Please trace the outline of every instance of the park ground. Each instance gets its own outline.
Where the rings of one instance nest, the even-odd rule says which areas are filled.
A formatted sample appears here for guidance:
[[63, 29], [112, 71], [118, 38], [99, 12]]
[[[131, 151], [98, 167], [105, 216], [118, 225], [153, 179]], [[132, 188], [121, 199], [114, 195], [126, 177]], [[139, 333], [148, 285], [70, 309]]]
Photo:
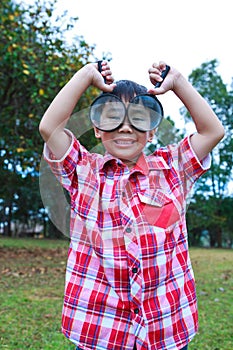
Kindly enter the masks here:
[[[64, 284], [64, 279], [68, 245], [68, 240], [20, 239], [0, 238], [0, 345], [0, 349], [17, 350], [74, 350], [75, 348], [60, 332], [61, 314]], [[196, 279], [199, 304], [199, 332], [189, 346], [189, 350], [229, 350], [233, 348], [233, 337], [232, 333], [233, 313], [233, 250], [191, 248], [190, 253]]]

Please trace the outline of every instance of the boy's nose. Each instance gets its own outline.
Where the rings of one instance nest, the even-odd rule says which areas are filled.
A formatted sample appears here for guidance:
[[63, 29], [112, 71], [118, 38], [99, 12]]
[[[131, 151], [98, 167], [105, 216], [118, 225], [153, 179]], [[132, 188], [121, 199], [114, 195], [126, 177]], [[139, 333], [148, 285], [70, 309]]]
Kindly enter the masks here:
[[132, 126], [129, 121], [128, 116], [126, 116], [122, 124], [118, 130], [120, 132], [128, 132], [132, 133], [133, 132], [132, 127]]

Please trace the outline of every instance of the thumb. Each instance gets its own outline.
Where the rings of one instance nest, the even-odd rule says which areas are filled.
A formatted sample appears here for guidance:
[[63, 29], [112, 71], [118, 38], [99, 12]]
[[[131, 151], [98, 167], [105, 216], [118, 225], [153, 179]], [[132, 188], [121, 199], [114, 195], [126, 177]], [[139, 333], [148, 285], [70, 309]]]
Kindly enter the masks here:
[[116, 83], [113, 83], [109, 84], [103, 83], [103, 86], [101, 86], [101, 90], [104, 92], [112, 92], [115, 87], [116, 87]]
[[163, 94], [165, 91], [163, 87], [158, 87], [160, 88], [151, 88], [146, 91], [150, 94], [157, 95]]

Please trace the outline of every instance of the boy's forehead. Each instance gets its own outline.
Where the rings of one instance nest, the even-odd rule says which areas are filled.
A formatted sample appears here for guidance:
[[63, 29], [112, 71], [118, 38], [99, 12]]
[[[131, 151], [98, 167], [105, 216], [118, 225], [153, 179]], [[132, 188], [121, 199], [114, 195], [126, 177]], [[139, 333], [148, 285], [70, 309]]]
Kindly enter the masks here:
[[136, 96], [138, 95], [136, 94], [135, 92], [131, 98], [128, 98], [130, 97], [123, 95], [125, 96], [121, 96], [121, 99], [122, 101], [126, 106], [130, 103], [131, 99], [135, 97]]

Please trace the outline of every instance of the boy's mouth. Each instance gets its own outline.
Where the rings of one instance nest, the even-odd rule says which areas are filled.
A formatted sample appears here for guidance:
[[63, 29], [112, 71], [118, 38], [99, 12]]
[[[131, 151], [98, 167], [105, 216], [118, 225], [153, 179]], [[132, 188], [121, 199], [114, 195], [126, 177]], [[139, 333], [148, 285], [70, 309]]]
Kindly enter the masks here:
[[117, 145], [132, 145], [135, 141], [136, 140], [130, 139], [117, 139], [115, 140], [114, 140]]

